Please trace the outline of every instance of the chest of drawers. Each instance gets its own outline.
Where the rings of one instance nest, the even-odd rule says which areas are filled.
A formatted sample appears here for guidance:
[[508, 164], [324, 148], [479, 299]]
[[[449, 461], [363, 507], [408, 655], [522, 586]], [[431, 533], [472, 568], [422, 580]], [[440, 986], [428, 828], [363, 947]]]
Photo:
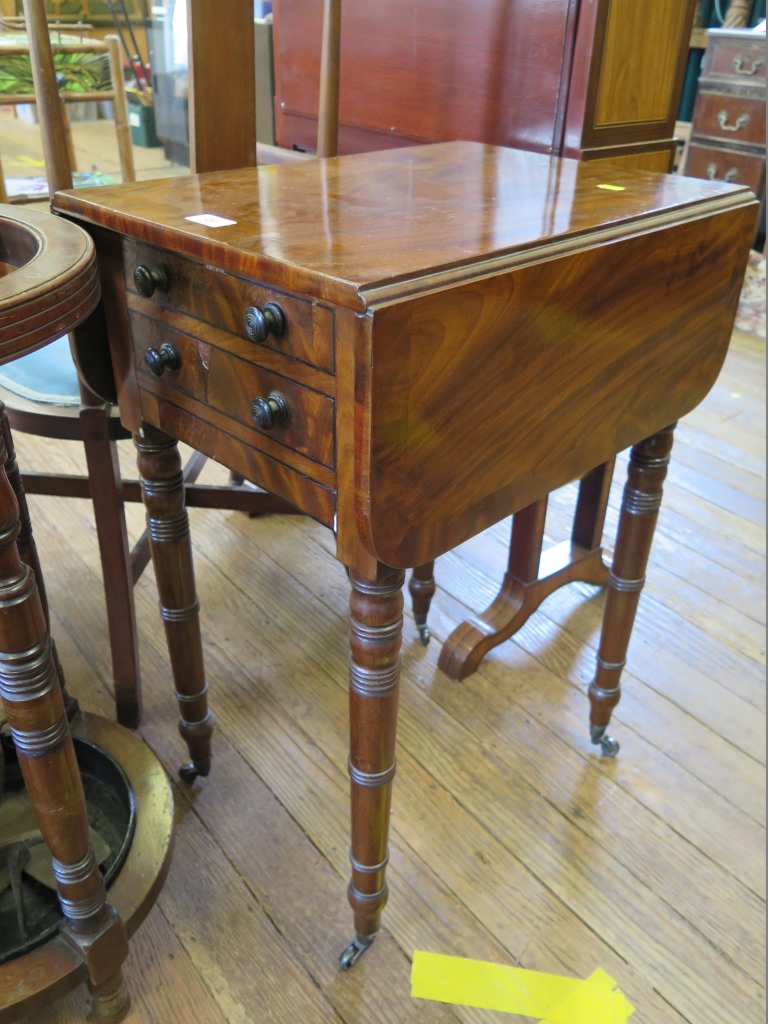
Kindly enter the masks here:
[[715, 30], [710, 30], [693, 119], [690, 145], [684, 171], [686, 175], [747, 185], [765, 204], [766, 74], [765, 36], [743, 30]]

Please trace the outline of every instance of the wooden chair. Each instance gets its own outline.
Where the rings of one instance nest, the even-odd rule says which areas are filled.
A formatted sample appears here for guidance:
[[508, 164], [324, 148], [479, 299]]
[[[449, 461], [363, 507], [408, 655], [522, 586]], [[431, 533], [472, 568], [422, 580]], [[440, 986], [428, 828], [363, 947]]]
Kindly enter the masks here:
[[[112, 103], [118, 153], [123, 181], [135, 181], [135, 173], [126, 95], [124, 86], [120, 40], [116, 35], [109, 35], [103, 40], [83, 38], [82, 31], [91, 27], [83, 24], [72, 26], [48, 24], [46, 30], [68, 30], [70, 34], [51, 43], [51, 53], [81, 56], [104, 56], [108, 62], [110, 87], [86, 91], [57, 91], [59, 99], [70, 169], [76, 171], [75, 157], [67, 105], [76, 102], [95, 102], [106, 101]], [[24, 19], [19, 18], [0, 19], [0, 29], [13, 32], [13, 36], [0, 37], [0, 59], [18, 56], [32, 56], [32, 49], [29, 39], [25, 42], [16, 41], [15, 36], [25, 31]], [[2, 101], [5, 105], [37, 104], [36, 92], [29, 94], [21, 91], [15, 94], [3, 94]], [[0, 201], [9, 201], [6, 186], [0, 167]], [[34, 195], [13, 195], [12, 200], [19, 203], [40, 197]], [[73, 26], [79, 30], [80, 38], [75, 40], [71, 34]], [[46, 130], [41, 120], [41, 131]]]

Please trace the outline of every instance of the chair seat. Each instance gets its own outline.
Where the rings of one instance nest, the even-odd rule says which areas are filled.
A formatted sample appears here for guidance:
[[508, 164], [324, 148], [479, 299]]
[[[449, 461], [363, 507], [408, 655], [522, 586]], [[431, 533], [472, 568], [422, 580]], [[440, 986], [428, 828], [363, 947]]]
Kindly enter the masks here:
[[15, 360], [0, 367], [0, 386], [13, 394], [36, 403], [64, 407], [80, 407], [80, 393], [77, 373], [71, 355], [68, 336], [64, 335], [47, 346]]

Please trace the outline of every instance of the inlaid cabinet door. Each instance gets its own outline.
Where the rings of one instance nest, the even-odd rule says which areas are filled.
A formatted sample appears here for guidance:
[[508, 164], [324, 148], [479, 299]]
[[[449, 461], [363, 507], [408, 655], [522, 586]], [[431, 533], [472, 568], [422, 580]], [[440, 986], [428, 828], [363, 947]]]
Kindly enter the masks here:
[[578, 155], [581, 150], [663, 140], [671, 137], [677, 115], [695, 5], [691, 0], [645, 0], [640, 5], [634, 0], [605, 0], [594, 4], [582, 3], [576, 40], [566, 123], [565, 150], [569, 155]]

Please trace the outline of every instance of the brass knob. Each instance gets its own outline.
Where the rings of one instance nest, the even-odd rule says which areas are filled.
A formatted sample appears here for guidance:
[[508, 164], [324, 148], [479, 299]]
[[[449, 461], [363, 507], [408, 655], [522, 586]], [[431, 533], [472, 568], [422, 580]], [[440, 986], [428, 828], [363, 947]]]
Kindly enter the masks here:
[[177, 351], [169, 344], [165, 343], [158, 349], [151, 347], [146, 350], [144, 356], [145, 363], [152, 374], [158, 377], [162, 376], [166, 368], [173, 370], [179, 369], [180, 361]]
[[151, 297], [156, 290], [167, 292], [170, 287], [170, 281], [166, 269], [160, 265], [149, 267], [140, 264], [134, 271], [134, 283], [139, 294], [146, 298]]
[[251, 415], [257, 426], [266, 431], [273, 429], [273, 427], [286, 424], [290, 417], [290, 412], [283, 396], [278, 392], [272, 390], [266, 399], [260, 396], [254, 399], [251, 404]]
[[279, 337], [284, 333], [286, 324], [284, 313], [278, 304], [269, 302], [263, 308], [253, 305], [248, 307], [245, 312], [244, 325], [246, 333], [253, 342], [264, 342], [268, 336]]

